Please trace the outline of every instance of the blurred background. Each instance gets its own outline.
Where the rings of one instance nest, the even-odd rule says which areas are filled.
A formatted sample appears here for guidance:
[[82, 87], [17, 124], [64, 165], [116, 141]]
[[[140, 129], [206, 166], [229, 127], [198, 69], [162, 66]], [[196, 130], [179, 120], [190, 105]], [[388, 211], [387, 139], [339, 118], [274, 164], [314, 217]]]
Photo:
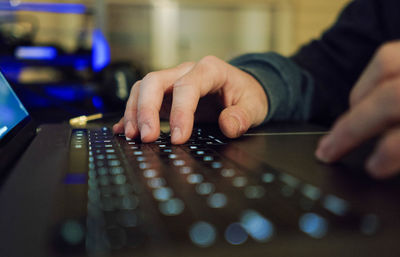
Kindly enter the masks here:
[[149, 71], [171, 67], [185, 61], [195, 61], [206, 55], [214, 55], [226, 60], [247, 52], [275, 51], [285, 55], [291, 55], [303, 44], [319, 36], [321, 32], [332, 24], [339, 12], [349, 0], [324, 1], [318, 0], [204, 0], [200, 1], [188, 0], [95, 0], [73, 1], [50, 0], [42, 1], [0, 0], [0, 68], [33, 116], [43, 122], [61, 121], [71, 117], [99, 112], [108, 113], [121, 113], [131, 85]]

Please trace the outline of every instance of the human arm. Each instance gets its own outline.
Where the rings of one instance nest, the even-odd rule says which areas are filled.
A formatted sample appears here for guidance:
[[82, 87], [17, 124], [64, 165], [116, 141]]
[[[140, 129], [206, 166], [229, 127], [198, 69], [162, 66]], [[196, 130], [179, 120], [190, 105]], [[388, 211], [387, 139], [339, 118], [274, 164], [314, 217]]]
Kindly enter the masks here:
[[[334, 27], [327, 32], [322, 38], [305, 47], [292, 58], [287, 58], [275, 53], [250, 54], [238, 57], [231, 61], [233, 65], [245, 72], [240, 73], [237, 69], [232, 69], [225, 63], [218, 61], [218, 69], [214, 69], [216, 58], [205, 57], [198, 63], [185, 64], [169, 70], [149, 73], [145, 78], [134, 85], [131, 96], [128, 101], [124, 119], [115, 127], [115, 131], [124, 131], [131, 137], [139, 136], [140, 124], [150, 123], [150, 136], [147, 136], [149, 126], [145, 126], [141, 134], [143, 141], [151, 141], [156, 139], [159, 130], [158, 119], [158, 112], [168, 108], [161, 104], [164, 95], [172, 94], [175, 101], [180, 101], [174, 92], [175, 83], [183, 76], [186, 84], [196, 88], [207, 87], [206, 93], [215, 93], [213, 86], [220, 87], [220, 82], [225, 83], [221, 77], [227, 76], [226, 80], [235, 81], [238, 76], [231, 78], [233, 71], [241, 76], [251, 75], [262, 87], [268, 98], [268, 113], [267, 120], [292, 120], [331, 121], [347, 108], [347, 101], [343, 101], [347, 96], [352, 84], [346, 78], [350, 76], [358, 76], [349, 71], [343, 74], [341, 66], [332, 60], [331, 56], [339, 56], [343, 52], [353, 52], [354, 45], [365, 39], [365, 35], [355, 40], [350, 40], [351, 44], [338, 39], [342, 38], [345, 30], [357, 34], [358, 25], [359, 21], [351, 21], [353, 9], [362, 9], [368, 14], [372, 8], [361, 8], [354, 4], [345, 9], [350, 15], [342, 15]], [[185, 122], [182, 122], [184, 139], [188, 137], [193, 121], [192, 117], [188, 117]], [[258, 87], [250, 86], [256, 83], [252, 80], [249, 87], [245, 84], [231, 83], [244, 90], [251, 91], [256, 88], [259, 94]], [[354, 63], [359, 60], [358, 56], [353, 56], [345, 60], [362, 70], [363, 69]], [[190, 107], [196, 107], [200, 97], [205, 95], [182, 99], [194, 101]], [[368, 47], [359, 53], [363, 56], [371, 55], [372, 50]], [[171, 126], [174, 121], [175, 111], [170, 114]], [[209, 76], [216, 76], [214, 85], [207, 84], [213, 79]], [[214, 72], [203, 72], [208, 69], [222, 71], [222, 73]], [[205, 81], [201, 73], [207, 74], [209, 81]], [[355, 2], [370, 3], [377, 1], [367, 0]], [[251, 122], [251, 127], [260, 123], [259, 118], [256, 122]], [[146, 105], [154, 109], [149, 111]], [[371, 15], [371, 19], [376, 20], [375, 16]], [[243, 129], [237, 136], [246, 131]], [[193, 113], [195, 108], [188, 111]], [[226, 91], [228, 87], [222, 87]], [[230, 103], [224, 103], [225, 107]], [[230, 72], [224, 73], [227, 69]], [[226, 134], [232, 137], [231, 133]]]
[[[303, 101], [303, 105], [299, 105], [303, 113], [308, 113], [310, 121], [328, 125], [341, 115], [333, 127], [331, 133], [320, 142], [316, 155], [323, 162], [331, 163], [336, 161], [368, 139], [379, 136], [380, 140], [376, 148], [366, 162], [366, 170], [373, 176], [377, 178], [387, 178], [400, 172], [400, 151], [398, 146], [400, 142], [400, 117], [398, 105], [400, 101], [399, 87], [400, 81], [400, 42], [389, 42], [400, 37], [398, 27], [400, 23], [398, 12], [400, 5], [395, 1], [359, 0], [351, 3], [341, 15], [335, 25], [324, 34], [320, 40], [316, 40], [305, 46], [291, 58], [300, 68], [308, 72], [311, 76], [303, 76], [303, 81], [297, 85], [307, 84], [313, 91], [311, 95], [311, 101]], [[285, 100], [291, 97], [279, 98], [285, 105]], [[279, 113], [272, 118], [278, 119], [282, 117]], [[288, 83], [288, 87], [296, 86], [296, 83]], [[270, 94], [270, 101], [274, 101], [274, 94]], [[309, 95], [298, 95], [303, 99]], [[282, 93], [287, 89], [281, 88]], [[295, 116], [289, 117], [292, 121]], [[371, 63], [367, 65], [372, 57]]]
[[[143, 81], [137, 83], [133, 88], [124, 118], [114, 128], [115, 133], [124, 131], [130, 137], [138, 136], [140, 130], [142, 139], [146, 142], [155, 140], [159, 133], [158, 112], [162, 106], [164, 93], [172, 93], [176, 103], [183, 102], [191, 107], [180, 118], [173, 102], [170, 120], [173, 130], [178, 124], [182, 125], [181, 135], [179, 139], [172, 134], [172, 143], [182, 143], [188, 139], [193, 123], [193, 117], [199, 98], [209, 93], [218, 93], [222, 98], [223, 107], [228, 108], [238, 102], [232, 100], [246, 92], [246, 97], [240, 97], [240, 106], [253, 106], [245, 112], [253, 115], [250, 119], [241, 119], [245, 122], [235, 127], [236, 121], [224, 118], [223, 111], [218, 119], [221, 130], [229, 137], [239, 136], [250, 127], [259, 124], [267, 115], [267, 120], [309, 120], [321, 123], [329, 124], [348, 108], [347, 98], [354, 84], [376, 49], [384, 42], [393, 38], [400, 38], [398, 30], [389, 21], [400, 24], [396, 10], [397, 2], [393, 0], [382, 1], [374, 0], [356, 0], [346, 8], [335, 25], [324, 34], [320, 40], [315, 41], [304, 47], [290, 59], [274, 54], [262, 54], [246, 55], [232, 61], [242, 72], [213, 57], [206, 58], [184, 71], [184, 67], [179, 66], [172, 71], [152, 73], [144, 78], [147, 89], [155, 88], [160, 90], [154, 96], [139, 88]], [[316, 151], [319, 158], [328, 162], [335, 161], [358, 144], [354, 142], [351, 147], [344, 148], [332, 159], [324, 158]], [[140, 127], [145, 124], [148, 120], [142, 117], [150, 117], [151, 133]], [[175, 84], [179, 88], [190, 88], [185, 94], [175, 93]], [[147, 103], [152, 109], [145, 112]], [[181, 76], [186, 86], [181, 87]], [[253, 110], [263, 110], [254, 115]], [[159, 87], [163, 82], [165, 87]]]

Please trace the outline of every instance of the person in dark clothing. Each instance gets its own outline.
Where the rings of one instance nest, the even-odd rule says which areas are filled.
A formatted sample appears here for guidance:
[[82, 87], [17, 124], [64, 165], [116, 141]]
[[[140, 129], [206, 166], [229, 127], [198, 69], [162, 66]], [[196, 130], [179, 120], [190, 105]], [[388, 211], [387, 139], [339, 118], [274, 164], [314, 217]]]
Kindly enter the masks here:
[[[115, 134], [125, 132], [126, 136], [132, 138], [140, 135], [144, 142], [154, 141], [159, 135], [159, 115], [170, 109], [171, 141], [176, 144], [184, 143], [190, 136], [196, 114], [201, 113], [203, 105], [210, 107], [210, 100], [214, 105], [214, 109], [221, 108], [218, 119], [220, 129], [227, 137], [234, 138], [240, 136], [250, 128], [264, 122], [284, 120], [301, 121], [309, 121], [326, 125], [330, 125], [336, 120], [330, 133], [321, 139], [315, 155], [322, 161], [328, 163], [334, 162], [366, 140], [377, 135], [383, 136], [366, 164], [367, 171], [376, 178], [390, 177], [400, 171], [400, 109], [397, 105], [400, 101], [400, 2], [396, 0], [353, 0], [343, 11], [334, 25], [324, 33], [319, 40], [315, 40], [301, 48], [297, 53], [289, 58], [273, 53], [247, 54], [236, 58], [227, 63], [213, 56], [208, 56], [196, 63], [184, 63], [174, 68], [150, 73], [133, 86], [124, 116], [114, 127]], [[172, 105], [163, 98], [172, 93]]]

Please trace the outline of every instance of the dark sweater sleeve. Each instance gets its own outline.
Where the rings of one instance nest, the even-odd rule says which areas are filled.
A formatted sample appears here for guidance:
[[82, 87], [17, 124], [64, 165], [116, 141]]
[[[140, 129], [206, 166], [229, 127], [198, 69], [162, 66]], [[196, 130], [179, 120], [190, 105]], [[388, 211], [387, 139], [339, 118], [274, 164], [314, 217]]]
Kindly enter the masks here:
[[288, 120], [310, 120], [310, 109], [314, 86], [313, 81], [309, 73], [302, 69], [293, 61], [278, 54], [270, 52], [263, 54], [247, 54], [234, 59], [230, 63], [255, 77], [263, 87], [268, 97], [269, 106], [266, 121], [273, 120], [277, 121]]
[[400, 27], [400, 13], [398, 0], [354, 0], [343, 11], [335, 24], [318, 39], [301, 48], [296, 54], [289, 58], [284, 57], [275, 53], [249, 54], [233, 59], [230, 63], [254, 76], [264, 88], [269, 100], [269, 113], [266, 120], [305, 120], [327, 125], [331, 124], [336, 118], [348, 108], [348, 97], [351, 89], [379, 45], [386, 41], [400, 38], [400, 30], [394, 28]]

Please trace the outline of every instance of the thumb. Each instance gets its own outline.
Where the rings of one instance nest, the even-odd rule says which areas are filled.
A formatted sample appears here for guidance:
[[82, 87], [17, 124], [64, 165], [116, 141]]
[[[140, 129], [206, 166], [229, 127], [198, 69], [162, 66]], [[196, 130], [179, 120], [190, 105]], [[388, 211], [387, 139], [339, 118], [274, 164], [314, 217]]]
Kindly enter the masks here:
[[251, 113], [244, 106], [238, 105], [229, 106], [222, 111], [219, 117], [219, 126], [224, 135], [230, 138], [235, 138], [240, 136], [248, 130], [252, 124], [251, 119]]

